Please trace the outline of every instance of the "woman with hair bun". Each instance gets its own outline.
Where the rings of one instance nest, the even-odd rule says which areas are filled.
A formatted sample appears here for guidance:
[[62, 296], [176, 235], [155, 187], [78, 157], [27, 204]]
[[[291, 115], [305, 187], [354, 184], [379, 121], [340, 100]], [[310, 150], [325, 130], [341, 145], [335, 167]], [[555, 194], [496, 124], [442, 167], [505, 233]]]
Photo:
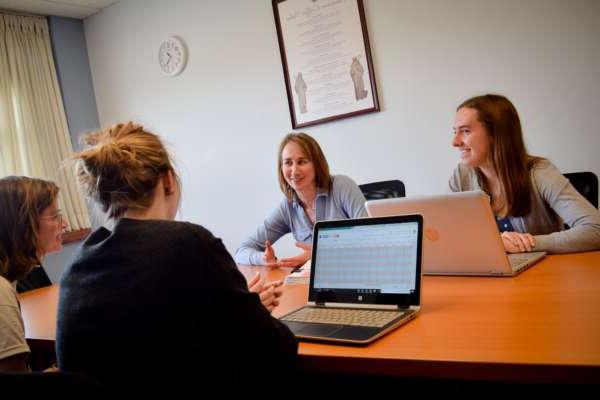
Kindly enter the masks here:
[[90, 197], [96, 200], [115, 222], [114, 230], [99, 228], [86, 240], [74, 261], [64, 274], [61, 283], [57, 335], [57, 353], [59, 369], [82, 373], [98, 380], [111, 388], [124, 387], [129, 390], [180, 389], [201, 386], [222, 386], [221, 390], [245, 383], [260, 373], [262, 364], [282, 373], [292, 367], [297, 351], [297, 342], [289, 329], [269, 314], [277, 304], [281, 291], [276, 284], [266, 284], [256, 276], [248, 285], [220, 240], [203, 227], [187, 222], [174, 221], [179, 205], [180, 185], [171, 160], [159, 137], [130, 121], [87, 136], [88, 148], [76, 155], [78, 179]]

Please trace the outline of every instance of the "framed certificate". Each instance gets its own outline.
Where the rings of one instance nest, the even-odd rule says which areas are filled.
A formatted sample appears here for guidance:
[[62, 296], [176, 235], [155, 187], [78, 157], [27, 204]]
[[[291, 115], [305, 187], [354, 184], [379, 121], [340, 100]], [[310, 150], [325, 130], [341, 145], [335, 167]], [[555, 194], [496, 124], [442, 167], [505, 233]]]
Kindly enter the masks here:
[[367, 113], [379, 111], [379, 106], [363, 5], [363, 0], [272, 0], [292, 125], [294, 129]]

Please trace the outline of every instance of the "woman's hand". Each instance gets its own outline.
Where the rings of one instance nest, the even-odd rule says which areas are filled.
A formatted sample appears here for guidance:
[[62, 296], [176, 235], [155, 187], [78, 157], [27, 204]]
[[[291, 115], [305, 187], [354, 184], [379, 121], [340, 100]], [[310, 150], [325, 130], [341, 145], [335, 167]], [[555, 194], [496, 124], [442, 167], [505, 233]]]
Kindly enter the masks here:
[[295, 246], [303, 250], [301, 253], [296, 256], [285, 258], [278, 260], [271, 245], [269, 241], [265, 241], [265, 251], [263, 257], [264, 262], [265, 260], [265, 266], [270, 267], [289, 267], [293, 268], [301, 266], [307, 261], [311, 259], [312, 253], [312, 245], [300, 242], [296, 242]]
[[265, 241], [265, 248], [263, 256], [263, 260], [266, 266], [277, 266], [277, 257], [275, 256], [275, 252], [269, 240]]
[[295, 242], [295, 246], [303, 250], [301, 253], [296, 256], [282, 259], [276, 264], [281, 267], [297, 267], [301, 266], [309, 260], [311, 259], [312, 253], [312, 245], [300, 242]]
[[259, 294], [261, 302], [266, 309], [270, 312], [279, 305], [279, 299], [282, 294], [282, 281], [280, 280], [266, 283], [265, 278], [260, 273], [256, 273], [248, 283], [248, 288], [250, 292]]
[[535, 240], [533, 236], [528, 233], [510, 232], [502, 232], [501, 236], [505, 249], [507, 253], [511, 253], [528, 252], [532, 251], [535, 246]]

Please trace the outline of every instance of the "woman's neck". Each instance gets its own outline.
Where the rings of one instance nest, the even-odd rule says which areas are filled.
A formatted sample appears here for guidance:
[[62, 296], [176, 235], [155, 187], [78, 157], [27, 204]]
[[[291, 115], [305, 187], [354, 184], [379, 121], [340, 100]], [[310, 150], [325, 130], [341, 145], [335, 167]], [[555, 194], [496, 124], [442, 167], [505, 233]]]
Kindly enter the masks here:
[[494, 214], [504, 217], [506, 213], [506, 201], [505, 197], [504, 190], [501, 183], [497, 173], [493, 167], [489, 166], [480, 166], [480, 170], [485, 180], [485, 187], [487, 191], [491, 197], [491, 204]]
[[149, 219], [158, 220], [165, 220], [169, 219], [166, 210], [162, 207], [157, 207], [153, 205], [149, 208], [140, 210], [132, 209], [128, 210], [123, 214], [123, 218], [142, 220], [151, 220]]
[[149, 207], [145, 208], [131, 209], [127, 209], [123, 215], [124, 218], [143, 220], [148, 220], [152, 219], [157, 220], [172, 220], [174, 216], [170, 216], [169, 212], [170, 208], [168, 203], [170, 194], [165, 189], [162, 179], [160, 180], [155, 189], [152, 201]]
[[316, 197], [317, 189], [318, 188], [314, 187], [303, 191], [297, 191], [296, 193], [300, 201], [305, 209], [314, 209], [314, 202]]

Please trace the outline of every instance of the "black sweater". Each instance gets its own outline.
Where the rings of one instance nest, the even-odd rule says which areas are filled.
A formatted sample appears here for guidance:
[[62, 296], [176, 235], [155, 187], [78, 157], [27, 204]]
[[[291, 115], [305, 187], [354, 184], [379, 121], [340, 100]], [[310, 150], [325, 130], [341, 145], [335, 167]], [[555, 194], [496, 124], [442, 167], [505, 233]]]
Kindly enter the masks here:
[[257, 294], [248, 292], [246, 281], [222, 243], [204, 228], [195, 224], [169, 221], [120, 219], [112, 232], [104, 228], [98, 229], [86, 240], [74, 262], [67, 270], [61, 279], [56, 348], [59, 368], [64, 371], [83, 373], [110, 387], [126, 385], [133, 390], [151, 390], [156, 387], [183, 388], [197, 386], [246, 384], [255, 377], [268, 376], [270, 382], [274, 373], [287, 374], [294, 364], [297, 352], [297, 343], [292, 333], [263, 307]]

